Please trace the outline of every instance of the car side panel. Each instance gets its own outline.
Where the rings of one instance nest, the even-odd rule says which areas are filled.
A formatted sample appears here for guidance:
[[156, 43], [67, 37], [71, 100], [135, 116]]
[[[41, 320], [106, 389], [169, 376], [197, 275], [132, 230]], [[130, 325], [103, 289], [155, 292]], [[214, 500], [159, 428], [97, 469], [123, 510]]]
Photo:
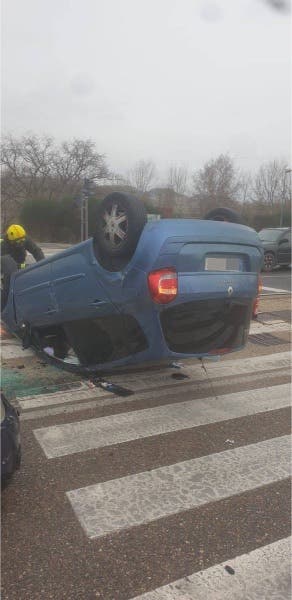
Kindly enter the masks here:
[[15, 317], [17, 323], [38, 321], [40, 319], [45, 323], [49, 323], [50, 321], [58, 311], [58, 308], [52, 282], [52, 274], [51, 263], [44, 262], [43, 264], [38, 263], [36, 270], [33, 266], [17, 273], [14, 280], [14, 295]]
[[[70, 320], [111, 314], [118, 311], [113, 305], [106, 290], [106, 284], [102, 276], [102, 271], [97, 262], [92, 249], [92, 241], [88, 240], [63, 252], [34, 264], [22, 271], [17, 272], [12, 283], [16, 327], [24, 323], [30, 323], [37, 327], [57, 324]], [[10, 304], [5, 312], [11, 317], [11, 306], [12, 298], [10, 298]], [[112, 280], [117, 280], [116, 274], [109, 274]]]

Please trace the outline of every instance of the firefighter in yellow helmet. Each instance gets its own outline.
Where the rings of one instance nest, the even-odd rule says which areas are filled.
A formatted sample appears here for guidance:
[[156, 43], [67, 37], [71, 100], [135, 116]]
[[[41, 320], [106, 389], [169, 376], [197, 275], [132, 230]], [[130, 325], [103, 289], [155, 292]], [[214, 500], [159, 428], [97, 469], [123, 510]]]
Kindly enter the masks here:
[[26, 255], [28, 251], [31, 254], [37, 262], [45, 258], [43, 252], [40, 247], [27, 236], [24, 228], [20, 225], [16, 224], [12, 224], [7, 229], [1, 244], [1, 256], [10, 255], [14, 260], [18, 267], [21, 268], [25, 265]]

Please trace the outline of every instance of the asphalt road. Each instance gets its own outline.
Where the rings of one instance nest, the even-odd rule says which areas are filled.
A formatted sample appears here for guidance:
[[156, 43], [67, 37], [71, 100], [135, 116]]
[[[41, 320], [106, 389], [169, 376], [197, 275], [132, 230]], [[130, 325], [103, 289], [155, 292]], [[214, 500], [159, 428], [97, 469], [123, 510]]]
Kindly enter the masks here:
[[131, 600], [178, 600], [290, 599], [290, 427], [290, 324], [290, 296], [278, 294], [261, 300], [259, 320], [253, 322], [247, 347], [241, 352], [227, 356], [220, 362], [188, 361], [183, 371], [188, 377], [182, 380], [171, 377], [181, 371], [168, 369], [133, 375], [116, 376], [111, 379], [129, 388], [135, 393], [125, 398], [114, 395], [70, 374], [47, 365], [4, 332], [2, 343], [2, 386], [20, 408], [23, 455], [22, 465], [2, 494], [2, 600]]
[[291, 269], [287, 269], [283, 270], [282, 269], [278, 269], [269, 274], [265, 273], [262, 274], [263, 284], [263, 294], [284, 293], [291, 293]]

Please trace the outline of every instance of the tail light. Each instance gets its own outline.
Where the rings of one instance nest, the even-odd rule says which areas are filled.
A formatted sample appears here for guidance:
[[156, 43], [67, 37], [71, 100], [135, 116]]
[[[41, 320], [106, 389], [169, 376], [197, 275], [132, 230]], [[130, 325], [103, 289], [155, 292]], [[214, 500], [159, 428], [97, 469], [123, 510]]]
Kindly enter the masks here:
[[178, 291], [178, 280], [176, 270], [172, 268], [167, 268], [155, 271], [148, 274], [148, 285], [151, 296], [154, 301], [161, 304], [166, 304], [172, 301], [176, 298]]
[[262, 291], [263, 287], [263, 284], [261, 276], [259, 276], [258, 279], [258, 285], [257, 296], [254, 301], [253, 306], [252, 318], [256, 318], [258, 314], [259, 305], [260, 295]]

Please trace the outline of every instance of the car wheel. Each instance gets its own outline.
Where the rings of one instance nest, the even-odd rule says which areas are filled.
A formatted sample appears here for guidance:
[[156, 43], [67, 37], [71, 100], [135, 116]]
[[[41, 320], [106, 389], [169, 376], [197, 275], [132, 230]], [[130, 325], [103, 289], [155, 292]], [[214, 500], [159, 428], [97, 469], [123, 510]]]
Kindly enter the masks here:
[[120, 192], [113, 192], [106, 197], [100, 204], [97, 211], [97, 221], [94, 239], [101, 254], [110, 257], [130, 257], [134, 251], [138, 242], [139, 238], [147, 220], [147, 214], [143, 203], [136, 197]]
[[264, 264], [263, 269], [265, 272], [269, 272], [273, 270], [276, 265], [276, 261], [275, 256], [272, 252], [266, 252], [264, 255]]
[[238, 212], [229, 208], [219, 207], [214, 209], [213, 209], [206, 214], [204, 218], [205, 219], [210, 220], [230, 222], [231, 223], [244, 224], [244, 221], [241, 216]]

